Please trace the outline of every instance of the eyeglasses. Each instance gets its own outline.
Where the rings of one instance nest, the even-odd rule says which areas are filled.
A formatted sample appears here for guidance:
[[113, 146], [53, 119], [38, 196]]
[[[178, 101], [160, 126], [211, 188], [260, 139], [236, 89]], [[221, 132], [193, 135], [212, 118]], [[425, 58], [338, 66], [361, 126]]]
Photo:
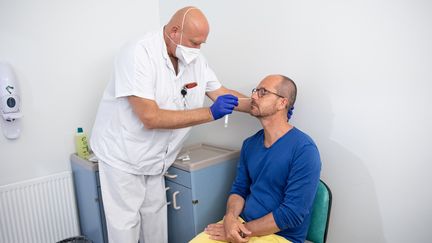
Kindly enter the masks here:
[[285, 97], [280, 95], [274, 92], [267, 90], [264, 88], [255, 88], [252, 90], [252, 94], [257, 93], [258, 97], [261, 98], [266, 95], [270, 93], [282, 98], [287, 98]]

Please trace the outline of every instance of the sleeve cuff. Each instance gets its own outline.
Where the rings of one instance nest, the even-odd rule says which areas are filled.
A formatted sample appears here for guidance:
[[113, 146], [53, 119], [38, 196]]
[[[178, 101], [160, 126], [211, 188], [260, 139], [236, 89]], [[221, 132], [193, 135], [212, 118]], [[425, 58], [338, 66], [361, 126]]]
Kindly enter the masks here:
[[125, 97], [130, 96], [136, 96], [142, 98], [153, 100], [155, 100], [155, 98], [154, 94], [151, 94], [139, 92], [121, 92], [123, 93], [118, 93], [114, 96], [117, 98]]

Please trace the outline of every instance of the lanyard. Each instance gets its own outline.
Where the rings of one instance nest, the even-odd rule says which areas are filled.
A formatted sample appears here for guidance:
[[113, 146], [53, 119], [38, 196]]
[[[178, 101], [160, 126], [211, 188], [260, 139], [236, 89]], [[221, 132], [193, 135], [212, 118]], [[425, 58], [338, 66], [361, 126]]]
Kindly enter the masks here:
[[197, 86], [198, 84], [195, 82], [190, 82], [192, 83], [188, 83], [184, 85], [180, 92], [183, 98], [182, 97], [183, 101], [184, 109], [185, 110], [187, 109], [187, 105], [186, 96], [188, 92], [188, 89], [191, 89]]

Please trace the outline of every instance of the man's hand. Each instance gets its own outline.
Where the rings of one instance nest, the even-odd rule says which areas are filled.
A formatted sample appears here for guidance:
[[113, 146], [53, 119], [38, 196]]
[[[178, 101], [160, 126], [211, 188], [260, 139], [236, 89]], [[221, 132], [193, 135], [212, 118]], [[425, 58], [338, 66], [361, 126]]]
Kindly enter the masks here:
[[227, 241], [227, 239], [225, 233], [224, 225], [221, 223], [217, 223], [215, 224], [211, 224], [206, 227], [204, 231], [207, 234], [211, 237], [208, 237], [213, 240], [223, 241]]
[[231, 114], [233, 110], [238, 104], [238, 99], [236, 96], [229, 94], [225, 94], [227, 95], [222, 95], [217, 98], [214, 103], [210, 108], [212, 115], [214, 119], [215, 120], [219, 119], [228, 114]]
[[237, 243], [249, 242], [249, 237], [252, 233], [246, 228], [244, 224], [240, 222], [237, 218], [231, 215], [225, 215], [224, 220], [224, 224], [223, 224], [225, 231], [226, 240], [230, 242]]

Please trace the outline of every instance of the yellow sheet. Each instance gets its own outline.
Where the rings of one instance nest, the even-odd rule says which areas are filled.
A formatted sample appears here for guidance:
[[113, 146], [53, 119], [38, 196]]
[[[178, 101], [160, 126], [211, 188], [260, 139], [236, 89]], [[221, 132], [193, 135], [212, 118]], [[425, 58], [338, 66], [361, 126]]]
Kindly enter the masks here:
[[[259, 237], [251, 237], [249, 241], [247, 242], [252, 243], [292, 243], [286, 239], [285, 238], [275, 234], [270, 234], [272, 235], [268, 235]], [[209, 239], [209, 235], [204, 232], [199, 233], [194, 239], [193, 239], [188, 243], [226, 243], [225, 241], [221, 241]], [[221, 221], [217, 223], [223, 223], [223, 221]], [[239, 220], [243, 221], [242, 219]]]

